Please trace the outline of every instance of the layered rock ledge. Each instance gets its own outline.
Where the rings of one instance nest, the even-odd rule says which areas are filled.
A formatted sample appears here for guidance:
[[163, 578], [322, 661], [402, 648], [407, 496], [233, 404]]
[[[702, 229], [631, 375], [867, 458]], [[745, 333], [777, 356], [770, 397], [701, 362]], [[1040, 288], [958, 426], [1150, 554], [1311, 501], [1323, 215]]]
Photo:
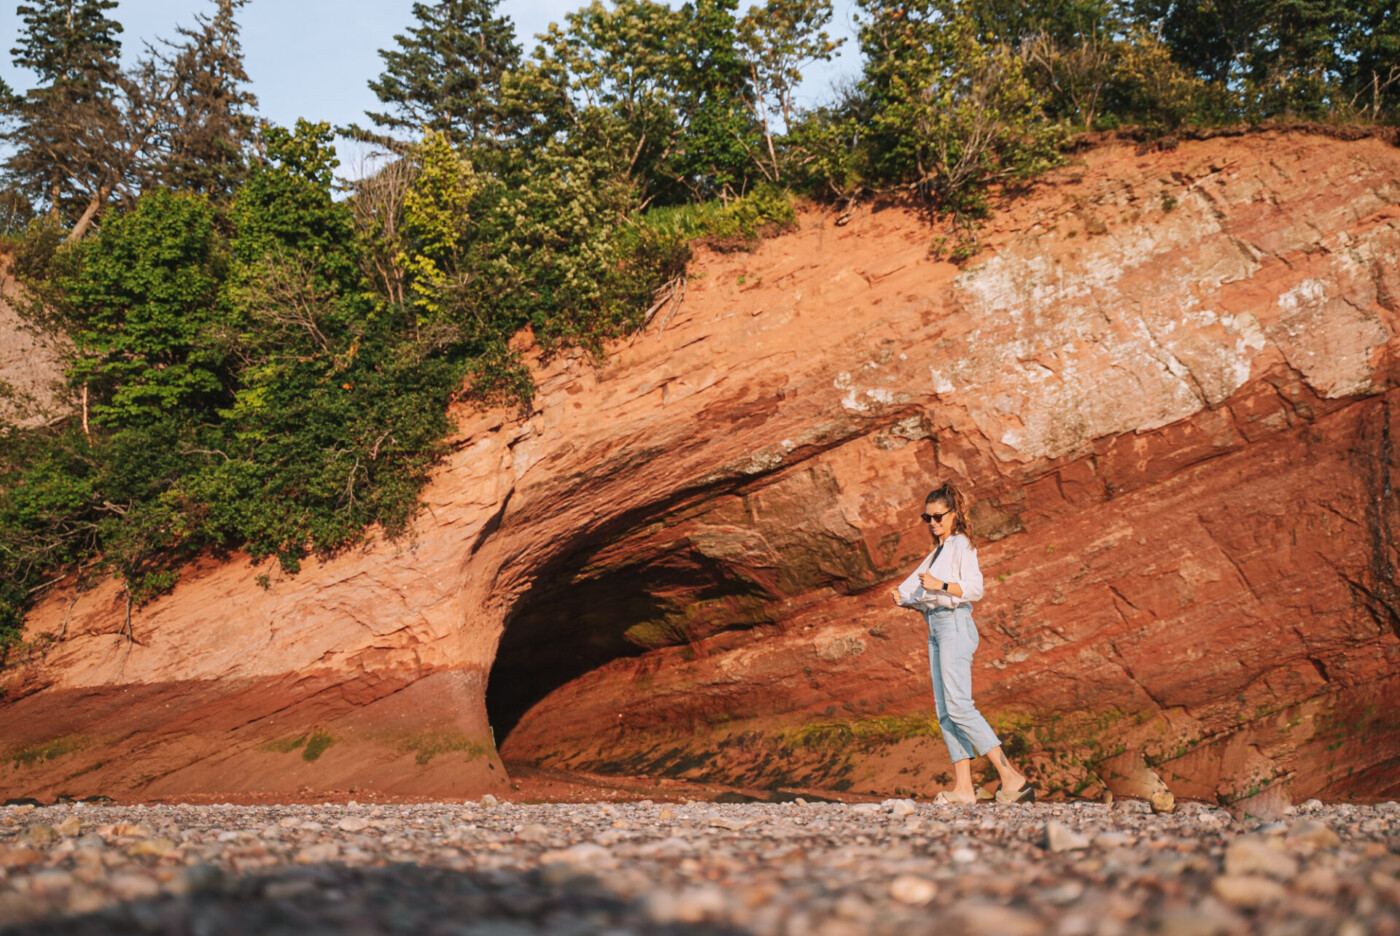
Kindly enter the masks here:
[[504, 789], [507, 760], [552, 768], [697, 777], [748, 786], [927, 792], [948, 766], [932, 720], [922, 623], [886, 595], [929, 546], [917, 517], [923, 492], [945, 476], [971, 487], [988, 594], [975, 612], [982, 636], [974, 676], [979, 704], [1047, 790], [1144, 794], [1165, 783], [1179, 796], [1218, 799], [1393, 796], [1400, 787], [1400, 611], [1396, 583], [1393, 415], [1400, 283], [1400, 150], [1381, 141], [1267, 133], [1143, 154], [1120, 144], [1091, 149], [992, 220], [986, 251], [964, 270], [930, 258], [928, 225], [899, 208], [862, 212], [841, 228], [819, 213], [749, 254], [703, 254], [692, 265], [686, 298], [596, 365], [581, 356], [542, 363], [534, 413], [464, 413], [412, 536], [310, 564], [291, 577], [240, 560], [200, 562], [169, 595], [131, 613], [131, 642], [120, 585], [53, 593], [31, 616], [29, 635], [55, 634], [28, 666], [4, 674], [2, 789], [36, 795], [273, 794], [311, 789], [457, 796]]

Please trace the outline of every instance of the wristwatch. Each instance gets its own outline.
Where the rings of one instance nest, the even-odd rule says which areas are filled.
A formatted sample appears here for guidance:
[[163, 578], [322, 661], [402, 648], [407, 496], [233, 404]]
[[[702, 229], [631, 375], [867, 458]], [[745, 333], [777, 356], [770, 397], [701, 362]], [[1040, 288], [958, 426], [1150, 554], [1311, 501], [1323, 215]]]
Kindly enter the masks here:
[[949, 590], [950, 582], [945, 581], [942, 586], [942, 590], [945, 592]]

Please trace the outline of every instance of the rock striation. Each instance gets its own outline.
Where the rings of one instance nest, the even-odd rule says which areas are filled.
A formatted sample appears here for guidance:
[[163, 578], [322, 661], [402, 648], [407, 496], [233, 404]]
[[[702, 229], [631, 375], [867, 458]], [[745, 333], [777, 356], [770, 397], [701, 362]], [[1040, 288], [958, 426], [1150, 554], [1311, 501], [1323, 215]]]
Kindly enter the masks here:
[[463, 413], [412, 535], [281, 573], [238, 560], [201, 560], [170, 595], [129, 613], [119, 584], [55, 592], [31, 615], [32, 661], [4, 674], [2, 788], [15, 794], [138, 797], [366, 790], [397, 794], [476, 795], [506, 788], [505, 760], [556, 769], [694, 777], [751, 787], [923, 793], [937, 788], [949, 766], [932, 715], [922, 620], [890, 605], [888, 590], [929, 548], [920, 499], [939, 477], [970, 487], [987, 596], [975, 610], [982, 638], [973, 675], [979, 705], [1047, 791], [1181, 796], [1273, 808], [1293, 798], [1394, 796], [1400, 786], [1400, 624], [1394, 491], [1400, 255], [1400, 150], [1380, 140], [1264, 132], [1147, 153], [1116, 143], [1087, 150], [991, 221], [985, 251], [963, 270], [929, 256], [930, 227], [900, 207], [862, 211], [843, 227], [809, 212], [796, 231], [741, 254], [702, 253], [691, 266], [686, 297], [596, 364], [581, 356], [541, 361], [533, 413]]

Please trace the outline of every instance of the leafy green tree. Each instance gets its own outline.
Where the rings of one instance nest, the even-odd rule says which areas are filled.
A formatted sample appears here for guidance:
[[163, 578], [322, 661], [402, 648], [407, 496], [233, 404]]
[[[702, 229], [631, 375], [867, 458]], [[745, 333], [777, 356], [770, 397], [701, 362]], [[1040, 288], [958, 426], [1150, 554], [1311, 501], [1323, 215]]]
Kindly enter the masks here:
[[439, 0], [435, 3], [414, 2], [412, 10], [417, 24], [395, 38], [399, 48], [379, 51], [386, 70], [369, 86], [388, 110], [368, 113], [373, 122], [391, 133], [407, 131], [415, 136], [425, 132], [439, 132], [458, 145], [501, 139], [511, 131], [500, 105], [502, 77], [519, 66], [521, 53], [510, 17], [496, 15], [498, 0]]
[[686, 12], [652, 0], [621, 0], [610, 9], [596, 0], [567, 16], [565, 28], [553, 23], [540, 38], [532, 61], [506, 83], [513, 112], [527, 124], [523, 146], [532, 154], [546, 153], [557, 140], [590, 164], [588, 175], [610, 175], [629, 181], [641, 192], [641, 202], [685, 200], [687, 190], [675, 161], [699, 101], [692, 88], [693, 41]]
[[1060, 130], [1045, 116], [1043, 104], [1026, 74], [1025, 60], [1007, 45], [979, 43], [975, 24], [969, 18], [948, 18], [934, 0], [895, 3], [884, 0], [862, 0], [867, 17], [859, 33], [867, 58], [865, 80], [876, 109], [870, 119], [875, 171], [887, 181], [905, 185], [957, 222], [960, 240], [967, 229], [962, 221], [985, 214], [990, 186], [1029, 176], [1055, 163]]
[[1115, 113], [1126, 121], [1138, 124], [1155, 133], [1171, 133], [1196, 120], [1206, 120], [1227, 110], [1220, 88], [1212, 89], [1207, 83], [1177, 62], [1166, 44], [1140, 27], [1136, 27], [1122, 45], [1116, 58], [1109, 101]]
[[1119, 18], [1114, 0], [948, 0], [940, 5], [943, 15], [950, 18], [960, 16], [970, 19], [980, 40], [1009, 45], [1018, 49], [1027, 43], [1040, 39], [1048, 39], [1061, 46], [1072, 45], [1086, 35], [1102, 32], [1106, 24], [1114, 24]]
[[1133, 20], [1160, 36], [1176, 60], [1207, 82], [1223, 86], [1244, 76], [1242, 72], [1252, 60], [1257, 47], [1263, 41], [1268, 9], [1273, 0], [1134, 0]]
[[693, 0], [682, 8], [689, 40], [686, 51], [687, 65], [682, 73], [680, 111], [687, 115], [685, 130], [670, 174], [696, 201], [712, 197], [732, 198], [746, 190], [753, 170], [750, 154], [757, 148], [759, 123], [754, 118], [754, 91], [750, 83], [750, 71], [739, 44], [738, 25], [734, 15], [739, 0]]
[[34, 591], [58, 569], [70, 568], [90, 560], [101, 543], [93, 509], [102, 503], [97, 487], [97, 466], [87, 437], [76, 427], [0, 434], [0, 555], [0, 661], [6, 645], [18, 635]]
[[331, 288], [337, 291], [353, 289], [358, 279], [353, 219], [349, 207], [333, 198], [334, 173], [339, 164], [332, 145], [334, 134], [329, 124], [298, 120], [293, 130], [271, 125], [263, 130], [264, 163], [255, 166], [232, 204], [229, 215], [238, 233], [232, 247], [235, 263], [235, 279], [257, 279], [261, 265], [296, 255], [313, 272], [317, 288]]
[[417, 151], [421, 166], [404, 199], [402, 230], [405, 246], [399, 260], [406, 273], [414, 312], [414, 330], [421, 338], [425, 331], [433, 343], [444, 343], [462, 335], [456, 324], [467, 319], [473, 326], [469, 332], [479, 334], [488, 326], [467, 293], [473, 273], [466, 258], [467, 243], [474, 226], [472, 202], [482, 184], [470, 162], [454, 149], [444, 133], [431, 133], [423, 142]]
[[1341, 63], [1343, 103], [1348, 111], [1369, 120], [1394, 119], [1400, 111], [1400, 14], [1393, 0], [1361, 0], [1353, 6], [1354, 14], [1339, 32], [1339, 58]]
[[142, 198], [134, 212], [111, 220], [98, 237], [78, 247], [72, 263], [56, 283], [75, 350], [69, 376], [84, 392], [94, 425], [117, 427], [148, 425], [174, 409], [207, 409], [221, 401], [229, 383], [223, 354], [210, 334], [220, 321], [221, 310], [217, 299], [226, 260], [213, 234], [214, 213], [205, 199], [158, 190]]
[[826, 29], [833, 15], [830, 0], [770, 0], [761, 7], [752, 5], [738, 25], [738, 37], [748, 73], [754, 122], [762, 127], [762, 147], [749, 149], [748, 156], [767, 180], [777, 182], [784, 176], [775, 137], [791, 127], [795, 114], [794, 94], [801, 81], [804, 68], [818, 61], [829, 61], [844, 40], [833, 40]]
[[[1185, 2], [1178, 0], [1137, 0], [1133, 9], [1140, 24], [1161, 36], [1177, 61], [1210, 84], [1236, 95], [1236, 112], [1254, 118], [1287, 115], [1319, 116], [1335, 107], [1348, 62], [1343, 40], [1367, 12], [1344, 0], [1220, 0]], [[1393, 4], [1384, 4], [1392, 9], [1376, 25], [1394, 17]]]

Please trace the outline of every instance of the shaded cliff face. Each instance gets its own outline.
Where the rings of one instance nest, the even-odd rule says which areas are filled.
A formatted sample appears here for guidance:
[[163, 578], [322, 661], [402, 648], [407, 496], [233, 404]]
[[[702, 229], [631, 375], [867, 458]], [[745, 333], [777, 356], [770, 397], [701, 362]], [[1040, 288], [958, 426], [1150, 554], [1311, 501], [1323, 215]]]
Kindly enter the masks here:
[[6, 250], [0, 248], [0, 334], [3, 338], [0, 342], [0, 423], [29, 427], [43, 424], [72, 410], [59, 393], [62, 382], [61, 348], [55, 338], [27, 325], [15, 311], [13, 304], [20, 299], [12, 270], [13, 260]]
[[452, 796], [500, 789], [507, 760], [562, 768], [704, 777], [750, 785], [929, 791], [950, 767], [932, 718], [923, 622], [887, 594], [930, 547], [918, 517], [923, 493], [944, 476], [970, 487], [988, 596], [975, 609], [982, 640], [973, 674], [979, 706], [1046, 784], [1072, 792], [1144, 792], [1163, 781], [1181, 795], [1232, 800], [1279, 790], [1292, 797], [1393, 795], [1400, 781], [1400, 611], [1395, 580], [1395, 317], [1400, 289], [1400, 151], [1380, 142], [1265, 134], [1142, 156], [1120, 146], [1093, 150], [992, 222], [989, 250], [965, 271], [928, 259], [929, 228], [899, 209], [863, 213], [841, 229], [818, 215], [752, 254], [699, 257], [684, 301], [596, 368], [580, 357], [548, 364], [530, 418], [465, 413], [413, 535], [265, 580], [246, 562], [203, 563], [168, 596], [126, 617], [118, 585], [52, 595], [31, 617], [30, 634], [64, 632], [29, 666], [5, 675], [5, 791], [140, 796], [359, 789]]

